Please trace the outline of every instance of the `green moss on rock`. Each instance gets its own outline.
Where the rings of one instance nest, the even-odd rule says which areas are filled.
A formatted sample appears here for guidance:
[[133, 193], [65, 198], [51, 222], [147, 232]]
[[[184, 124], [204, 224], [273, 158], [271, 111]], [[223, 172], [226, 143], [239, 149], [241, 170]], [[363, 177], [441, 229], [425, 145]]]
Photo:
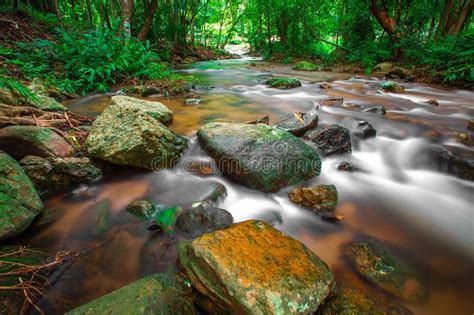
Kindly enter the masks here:
[[188, 284], [187, 280], [177, 273], [160, 273], [143, 278], [75, 309], [65, 314], [74, 315], [85, 315], [108, 314], [121, 315], [160, 314], [164, 315], [181, 314], [195, 314], [194, 303], [194, 297], [191, 286]]
[[220, 170], [229, 178], [246, 186], [268, 192], [278, 190], [286, 186], [296, 184], [306, 179], [319, 175], [321, 166], [321, 162], [317, 153], [300, 139], [283, 130], [262, 124], [210, 123], [200, 128], [197, 135], [200, 144], [207, 153], [215, 159]]
[[313, 210], [317, 212], [324, 211], [334, 211], [337, 205], [338, 197], [338, 193], [335, 185], [317, 185], [317, 186], [298, 188], [295, 189], [288, 194], [290, 201], [303, 207], [311, 208]]
[[271, 88], [284, 89], [289, 89], [299, 87], [301, 87], [301, 83], [298, 79], [294, 78], [290, 78], [276, 77], [277, 78], [272, 78], [267, 81], [267, 86], [268, 84]]
[[400, 93], [405, 91], [404, 87], [400, 84], [396, 82], [392, 81], [384, 81], [380, 83], [379, 86], [381, 88], [385, 91]]
[[293, 70], [313, 71], [315, 71], [319, 68], [314, 63], [307, 61], [302, 61], [293, 67]]

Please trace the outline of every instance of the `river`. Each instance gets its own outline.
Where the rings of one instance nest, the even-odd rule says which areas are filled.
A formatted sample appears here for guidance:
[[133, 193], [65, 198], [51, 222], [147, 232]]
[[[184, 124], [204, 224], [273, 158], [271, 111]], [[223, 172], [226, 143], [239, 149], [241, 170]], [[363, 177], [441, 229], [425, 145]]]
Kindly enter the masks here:
[[[379, 78], [327, 72], [296, 72], [287, 67], [272, 66], [257, 60], [234, 60], [201, 62], [180, 69], [198, 79], [202, 104], [187, 106], [183, 97], [157, 98], [174, 112], [173, 130], [190, 138], [190, 147], [182, 159], [209, 159], [197, 143], [195, 133], [200, 126], [211, 121], [248, 122], [269, 114], [272, 124], [281, 116], [297, 111], [304, 112], [318, 106], [320, 125], [336, 123], [349, 127], [362, 118], [377, 129], [377, 137], [362, 140], [352, 137], [352, 155], [323, 158], [321, 176], [311, 179], [308, 184], [335, 184], [340, 194], [336, 213], [345, 217], [337, 224], [324, 221], [310, 211], [291, 204], [287, 198], [288, 188], [276, 193], [268, 194], [251, 190], [227, 180], [220, 175], [202, 178], [186, 172], [181, 161], [174, 169], [155, 172], [125, 170], [93, 185], [87, 185], [47, 197], [44, 204], [52, 210], [53, 223], [27, 233], [24, 237], [26, 244], [44, 249], [49, 252], [85, 250], [114, 233], [114, 237], [96, 249], [54, 272], [50, 278], [52, 288], [39, 304], [48, 314], [62, 313], [151, 273], [175, 269], [176, 244], [183, 237], [178, 233], [171, 235], [149, 231], [123, 209], [131, 202], [144, 196], [163, 204], [190, 205], [218, 181], [227, 187], [227, 197], [218, 205], [232, 213], [236, 222], [251, 219], [262, 219], [304, 243], [329, 265], [335, 274], [349, 276], [356, 285], [363, 287], [367, 285], [356, 276], [344, 255], [345, 249], [350, 242], [368, 235], [383, 241], [403, 257], [414, 264], [428, 280], [430, 295], [425, 303], [404, 305], [417, 314], [473, 314], [474, 276], [474, 183], [431, 169], [423, 157], [432, 145], [439, 145], [472, 157], [474, 153], [471, 143], [463, 144], [456, 139], [467, 133], [467, 123], [474, 115], [474, 92], [415, 83], [403, 83], [406, 89], [403, 93], [385, 93], [378, 88]], [[108, 103], [108, 95], [94, 95], [68, 103], [70, 110], [79, 114], [98, 115]], [[302, 80], [303, 87], [289, 90], [268, 89], [263, 82], [272, 75], [294, 75]], [[330, 95], [344, 97], [344, 104], [321, 107], [320, 100]], [[343, 161], [349, 161], [364, 171], [351, 173], [338, 171], [336, 166]], [[368, 113], [363, 110], [382, 104], [388, 110], [385, 116]], [[330, 82], [331, 88], [326, 90], [320, 87], [320, 82]], [[439, 106], [425, 104], [430, 99], [438, 100]]]

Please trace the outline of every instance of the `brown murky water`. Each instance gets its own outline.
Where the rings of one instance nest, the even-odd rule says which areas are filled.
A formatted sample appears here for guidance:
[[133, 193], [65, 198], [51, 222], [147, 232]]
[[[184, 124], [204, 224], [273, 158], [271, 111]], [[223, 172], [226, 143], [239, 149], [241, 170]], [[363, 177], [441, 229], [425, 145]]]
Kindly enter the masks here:
[[[377, 128], [377, 137], [365, 140], [352, 139], [353, 149], [351, 156], [324, 158], [321, 176], [307, 183], [334, 183], [338, 188], [340, 201], [336, 213], [344, 216], [343, 223], [334, 224], [323, 221], [311, 212], [294, 206], [287, 199], [288, 188], [274, 194], [264, 194], [229, 182], [219, 175], [203, 179], [188, 173], [180, 163], [174, 169], [151, 173], [136, 171], [122, 172], [93, 185], [79, 187], [48, 198], [45, 205], [53, 210], [53, 223], [29, 232], [25, 237], [27, 243], [54, 253], [59, 250], [84, 250], [114, 235], [106, 243], [68, 266], [54, 272], [50, 279], [52, 289], [39, 305], [50, 314], [59, 314], [127, 284], [145, 275], [175, 268], [176, 243], [184, 237], [178, 233], [167, 235], [149, 231], [123, 209], [132, 201], [145, 196], [163, 204], [176, 204], [186, 206], [200, 199], [218, 182], [226, 186], [229, 195], [218, 205], [230, 211], [236, 221], [262, 219], [303, 242], [327, 263], [338, 277], [348, 279], [366, 290], [372, 289], [354, 273], [344, 254], [347, 244], [366, 235], [377, 238], [390, 246], [406, 259], [414, 263], [428, 281], [430, 293], [427, 301], [417, 304], [403, 304], [417, 314], [472, 314], [474, 310], [474, 206], [474, 184], [430, 169], [426, 163], [419, 163], [417, 158], [433, 145], [440, 145], [473, 157], [473, 147], [459, 141], [459, 134], [474, 135], [466, 129], [468, 120], [474, 116], [474, 92], [404, 82], [406, 92], [399, 94], [384, 93], [377, 88], [378, 78], [352, 78], [345, 74], [323, 73], [298, 73], [287, 68], [269, 67], [271, 72], [262, 72], [249, 68], [247, 60], [201, 62], [183, 70], [199, 79], [198, 85], [212, 88], [195, 92], [204, 100], [201, 105], [187, 106], [184, 98], [159, 99], [174, 112], [173, 130], [190, 138], [190, 147], [183, 158], [209, 159], [196, 143], [195, 132], [202, 125], [211, 121], [247, 122], [268, 114], [274, 123], [282, 115], [296, 111], [307, 111], [318, 105], [321, 124], [337, 123], [350, 127], [355, 120], [364, 119]], [[92, 96], [68, 104], [71, 110], [82, 114], [97, 115], [108, 104], [109, 96]], [[272, 73], [296, 76], [303, 80], [303, 87], [286, 91], [268, 89], [263, 83]], [[336, 168], [341, 161], [349, 161], [366, 171], [359, 173], [338, 172]], [[345, 97], [344, 105], [320, 106], [319, 101], [329, 95]], [[363, 110], [382, 104], [387, 110], [386, 116], [367, 113]], [[319, 82], [331, 82], [332, 88], [326, 91], [319, 87]], [[440, 105], [435, 107], [424, 102], [436, 98]]]

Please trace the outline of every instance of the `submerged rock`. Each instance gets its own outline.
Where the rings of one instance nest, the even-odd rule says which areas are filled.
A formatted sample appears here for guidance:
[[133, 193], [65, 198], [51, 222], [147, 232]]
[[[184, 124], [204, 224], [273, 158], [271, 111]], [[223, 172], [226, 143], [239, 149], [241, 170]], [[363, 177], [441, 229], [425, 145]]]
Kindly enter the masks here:
[[357, 121], [353, 132], [354, 136], [358, 137], [359, 138], [364, 139], [377, 136], [376, 135], [376, 131], [374, 127], [368, 122], [363, 120], [359, 120], [361, 121]]
[[124, 165], [153, 170], [172, 167], [176, 163], [187, 146], [187, 140], [165, 127], [162, 123], [170, 123], [172, 119], [171, 111], [161, 103], [144, 101], [124, 96], [113, 96], [112, 102], [94, 122], [86, 142], [87, 148], [90, 156], [120, 165]]
[[213, 176], [216, 172], [215, 167], [213, 163], [209, 161], [195, 160], [185, 160], [184, 165], [183, 165], [185, 170], [195, 175], [203, 177]]
[[32, 222], [35, 217], [41, 213], [43, 209], [43, 205], [32, 183], [18, 163], [8, 155], [0, 150], [0, 241], [17, 235], [24, 231]]
[[43, 157], [69, 157], [74, 155], [75, 151], [73, 147], [60, 135], [51, 129], [46, 127], [26, 126], [11, 126], [0, 129], [0, 148], [16, 159], [19, 160], [28, 155], [31, 155]]
[[256, 120], [250, 122], [247, 124], [264, 124], [268, 125], [270, 121], [270, 119], [268, 115], [266, 116], [264, 116]]
[[186, 99], [185, 104], [189, 106], [194, 105], [198, 105], [204, 100], [195, 98], [189, 98], [191, 99]]
[[383, 106], [376, 106], [369, 108], [365, 110], [364, 111], [368, 113], [382, 115], [382, 116], [386, 115], [386, 108]]
[[383, 89], [384, 91], [397, 93], [404, 92], [405, 90], [405, 88], [400, 84], [396, 82], [392, 81], [384, 81], [379, 84], [379, 87]]
[[343, 105], [344, 101], [344, 99], [343, 97], [339, 97], [331, 96], [320, 100], [320, 104], [324, 106], [328, 106]]
[[304, 245], [261, 221], [251, 220], [232, 225], [226, 229], [216, 231], [202, 236], [189, 243], [181, 244], [179, 251], [179, 264], [183, 271], [190, 280], [192, 285], [202, 294], [208, 298], [217, 309], [228, 314], [288, 314], [303, 313], [308, 314], [316, 310], [333, 289], [335, 285], [334, 277], [326, 264], [322, 261]]
[[197, 135], [200, 144], [209, 155], [216, 160], [218, 168], [229, 178], [246, 186], [267, 192], [276, 191], [286, 186], [298, 183], [306, 179], [319, 175], [321, 166], [319, 156], [312, 148], [296, 137], [285, 131], [262, 124], [252, 125], [248, 124], [210, 123], [200, 128]]
[[90, 315], [95, 314], [137, 314], [162, 314], [166, 315], [177, 314], [195, 314], [194, 303], [194, 296], [191, 288], [186, 279], [177, 273], [161, 273], [145, 277], [119, 289], [81, 306], [67, 313], [71, 315], [76, 314]]
[[309, 139], [315, 145], [318, 150], [323, 156], [327, 156], [331, 155], [351, 153], [352, 149], [350, 135], [350, 131], [346, 128], [336, 124], [330, 126], [315, 130], [309, 132], [305, 134], [305, 138]]
[[213, 231], [229, 227], [233, 222], [233, 216], [226, 210], [203, 204], [196, 206], [181, 213], [177, 219], [176, 224], [179, 229], [194, 236], [199, 236], [205, 233], [213, 232]]
[[439, 104], [438, 100], [434, 99], [432, 99], [425, 102], [428, 104], [434, 106], [439, 106]]
[[468, 122], [467, 129], [473, 131], [474, 131], [474, 119], [472, 119]]
[[317, 127], [318, 121], [318, 115], [314, 110], [309, 112], [305, 113], [296, 112], [285, 116], [276, 124], [276, 127], [284, 130], [298, 137], [302, 136], [308, 131]]
[[315, 71], [318, 69], [317, 65], [311, 62], [307, 61], [301, 61], [293, 67], [293, 70], [313, 71]]
[[412, 313], [403, 307], [390, 300], [381, 298], [377, 296], [370, 295], [363, 291], [347, 283], [343, 283], [338, 289], [335, 295], [325, 301], [323, 305], [317, 310], [316, 315], [389, 315], [411, 315]]
[[288, 194], [290, 201], [303, 207], [312, 208], [315, 212], [328, 211], [332, 211], [336, 208], [338, 199], [338, 193], [335, 185], [319, 185], [315, 186], [301, 188], [297, 188], [292, 191]]
[[92, 163], [89, 158], [84, 157], [80, 158], [67, 158], [51, 157], [45, 158], [34, 156], [27, 156], [19, 162], [25, 171], [25, 172], [35, 185], [39, 192], [43, 193], [52, 190], [83, 183], [88, 183], [96, 181], [102, 178], [102, 171]]
[[406, 264], [397, 258], [384, 246], [375, 240], [371, 239], [370, 240], [353, 244], [349, 247], [348, 255], [358, 273], [365, 278], [380, 288], [398, 297], [412, 302], [421, 301], [427, 297], [427, 288], [418, 275]]
[[361, 171], [359, 168], [355, 166], [348, 162], [342, 162], [338, 165], [337, 169], [340, 171], [352, 172]]
[[416, 157], [418, 161], [414, 163], [424, 168], [427, 166], [441, 172], [453, 175], [466, 180], [474, 181], [474, 158], [468, 150], [465, 154], [452, 152], [440, 147], [432, 148]]
[[301, 87], [301, 83], [298, 79], [294, 78], [290, 78], [276, 77], [277, 78], [272, 78], [267, 81], [267, 86], [268, 84], [271, 88], [284, 89], [289, 89], [294, 88]]

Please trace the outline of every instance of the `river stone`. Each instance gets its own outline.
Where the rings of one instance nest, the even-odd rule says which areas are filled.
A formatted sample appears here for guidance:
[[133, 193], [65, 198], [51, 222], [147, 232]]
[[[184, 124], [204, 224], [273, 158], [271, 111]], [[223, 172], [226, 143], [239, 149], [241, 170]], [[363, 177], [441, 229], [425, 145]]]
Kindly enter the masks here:
[[301, 87], [301, 83], [298, 79], [294, 78], [290, 78], [276, 77], [277, 78], [272, 78], [268, 80], [267, 80], [266, 84], [270, 86], [271, 88], [284, 89], [289, 89], [294, 88]]
[[229, 227], [233, 222], [233, 217], [228, 211], [215, 207], [201, 204], [196, 207], [190, 208], [179, 215], [176, 224], [178, 228], [194, 237], [220, 229]]
[[386, 115], [387, 110], [386, 109], [384, 106], [375, 106], [364, 110], [365, 112], [373, 114], [382, 115], [382, 116]]
[[34, 156], [26, 156], [19, 162], [25, 172], [35, 185], [39, 192], [44, 193], [50, 190], [62, 188], [83, 183], [88, 183], [96, 181], [102, 178], [102, 171], [94, 165], [88, 157], [74, 158], [65, 158], [53, 157], [45, 158]]
[[310, 208], [316, 212], [325, 211], [332, 211], [336, 209], [338, 198], [338, 193], [335, 185], [319, 185], [303, 188], [297, 188], [288, 193], [289, 200], [300, 206]]
[[317, 65], [311, 62], [307, 61], [301, 61], [292, 68], [294, 70], [312, 71], [316, 71], [318, 69]]
[[355, 122], [355, 124], [353, 134], [355, 136], [362, 139], [365, 139], [376, 136], [376, 130], [371, 124], [366, 121], [362, 120]]
[[402, 299], [413, 302], [424, 300], [427, 296], [427, 288], [418, 275], [405, 263], [398, 259], [383, 245], [375, 240], [371, 239], [366, 241], [352, 244], [348, 251], [348, 257], [352, 262], [356, 270], [360, 275], [387, 292]]
[[173, 112], [167, 107], [159, 102], [153, 101], [148, 101], [127, 96], [119, 95], [111, 97], [110, 106], [118, 105], [124, 108], [129, 112], [133, 113], [138, 112], [145, 112], [149, 115], [165, 125], [171, 124], [173, 120]]
[[194, 303], [194, 298], [192, 290], [186, 279], [176, 273], [161, 273], [145, 277], [77, 308], [65, 314], [87, 315], [104, 314], [124, 315], [155, 314], [171, 315], [172, 314], [195, 314]]
[[361, 171], [361, 169], [348, 162], [345, 161], [340, 163], [337, 168], [339, 171], [352, 172], [356, 172]]
[[280, 129], [262, 124], [210, 123], [200, 128], [197, 134], [200, 145], [209, 155], [216, 160], [218, 167], [222, 173], [237, 182], [249, 187], [267, 192], [274, 192], [286, 186], [296, 184], [306, 179], [319, 175], [321, 166], [320, 158], [316, 152], [301, 140], [287, 132]]
[[[12, 246], [8, 245], [0, 246], [0, 272], [11, 272], [31, 266], [37, 266], [47, 262], [48, 255], [36, 249], [32, 249], [17, 245]], [[0, 313], [5, 315], [10, 314], [22, 314], [22, 309], [25, 302], [25, 298], [22, 292], [18, 290], [0, 290]], [[16, 285], [20, 282], [17, 275], [5, 276], [0, 277], [0, 287], [8, 287]], [[48, 271], [46, 268], [36, 273], [38, 274], [32, 279], [40, 284], [45, 282]], [[29, 296], [36, 304], [36, 300], [41, 297], [31, 292]], [[21, 277], [29, 279], [33, 276], [30, 274], [26, 273]], [[15, 265], [11, 263], [17, 263]]]
[[300, 113], [296, 112], [285, 116], [276, 124], [276, 127], [284, 130], [298, 137], [302, 136], [308, 131], [317, 127], [318, 121], [318, 116], [315, 111], [311, 111], [306, 113]]
[[142, 221], [149, 221], [153, 220], [156, 215], [158, 211], [157, 207], [152, 203], [146, 200], [141, 199], [143, 200], [137, 200], [133, 202], [127, 206], [126, 211], [127, 211], [132, 214], [138, 218]]
[[71, 145], [61, 136], [50, 128], [31, 126], [9, 126], [4, 128], [0, 129], [0, 148], [16, 159], [19, 160], [28, 155], [33, 155], [43, 157], [69, 157], [74, 155], [75, 151]]
[[26, 229], [37, 215], [41, 213], [43, 209], [43, 205], [32, 183], [17, 162], [5, 153], [0, 150], [0, 241], [4, 239], [18, 235]]
[[270, 119], [268, 115], [264, 116], [256, 120], [249, 122], [247, 123], [250, 124], [264, 124], [269, 125]]
[[473, 131], [474, 131], [474, 119], [472, 119], [468, 122], [467, 129]]
[[389, 315], [412, 315], [410, 311], [390, 300], [382, 298], [378, 296], [370, 295], [355, 287], [347, 283], [343, 283], [338, 289], [335, 295], [325, 301], [323, 305], [317, 310], [316, 315]]
[[197, 290], [208, 298], [220, 309], [224, 310], [228, 314], [290, 314], [303, 313], [308, 314], [316, 310], [319, 306], [335, 287], [335, 279], [328, 266], [304, 245], [267, 224], [258, 220], [251, 220], [235, 224], [228, 228], [203, 235], [189, 243], [181, 244], [179, 248], [179, 265]]
[[336, 124], [331, 126], [307, 132], [304, 136], [308, 139], [313, 143], [314, 143], [319, 152], [324, 156], [339, 154], [351, 153], [352, 149], [350, 135], [350, 131], [346, 128]]
[[197, 160], [190, 160], [188, 159], [184, 161], [184, 165], [183, 165], [185, 170], [195, 175], [202, 177], [214, 176], [216, 173], [215, 167], [212, 161]]
[[170, 130], [161, 123], [171, 122], [171, 112], [165, 106], [158, 103], [143, 101], [123, 96], [113, 96], [112, 102], [94, 122], [86, 142], [87, 148], [90, 156], [116, 164], [154, 170], [172, 167], [178, 160], [183, 151], [187, 148], [187, 140]]
[[398, 93], [403, 92], [405, 91], [404, 87], [400, 84], [394, 81], [384, 81], [380, 83], [379, 82], [379, 87], [383, 89], [384, 91]]

